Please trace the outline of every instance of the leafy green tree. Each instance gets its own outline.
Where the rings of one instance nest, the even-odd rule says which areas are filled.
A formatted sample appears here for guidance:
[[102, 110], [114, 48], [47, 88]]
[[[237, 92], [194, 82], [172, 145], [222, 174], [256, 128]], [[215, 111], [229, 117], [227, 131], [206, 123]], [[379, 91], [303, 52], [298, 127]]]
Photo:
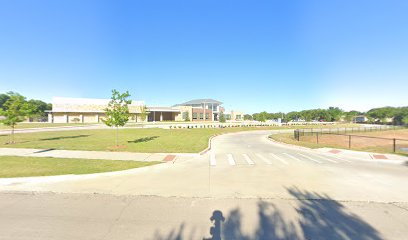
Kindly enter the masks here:
[[220, 112], [219, 117], [219, 122], [224, 123], [226, 122], [226, 120], [225, 116], [223, 112]]
[[51, 104], [46, 103], [40, 100], [38, 100], [32, 99], [28, 101], [28, 104], [30, 104], [33, 111], [32, 112], [29, 117], [40, 121], [45, 119], [46, 117], [46, 110], [51, 110], [52, 108]]
[[329, 107], [329, 109], [327, 111], [328, 117], [331, 118], [326, 120], [329, 121], [333, 121], [331, 122], [338, 121], [339, 121], [342, 116], [344, 112], [344, 111], [337, 107]]
[[129, 111], [128, 105], [131, 104], [131, 100], [127, 100], [130, 96], [130, 95], [127, 90], [125, 93], [121, 93], [114, 89], [113, 91], [112, 89], [112, 96], [107, 108], [105, 109], [106, 117], [103, 121], [106, 125], [112, 127], [116, 127], [116, 146], [118, 146], [118, 127], [123, 127], [128, 121], [130, 116]]
[[72, 121], [77, 124], [78, 123], [80, 122], [80, 118], [73, 118]]
[[244, 116], [244, 120], [253, 120], [253, 116], [249, 114], [245, 114]]
[[268, 118], [269, 117], [267, 112], [265, 111], [262, 112], [258, 114], [254, 114], [254, 120], [262, 122], [265, 122]]
[[406, 116], [402, 119], [402, 123], [406, 125], [408, 125], [408, 115]]
[[149, 113], [146, 106], [145, 105], [141, 107], [141, 111], [140, 116], [141, 121], [144, 122], [146, 119]]
[[27, 103], [26, 99], [22, 95], [12, 92], [8, 92], [9, 99], [5, 102], [0, 110], [0, 115], [4, 117], [0, 122], [7, 126], [11, 127], [11, 140], [8, 142], [12, 144], [15, 143], [14, 138], [14, 131], [17, 124], [24, 121], [34, 110], [31, 105]]
[[0, 108], [3, 108], [3, 106], [5, 103], [10, 97], [8, 94], [0, 94]]
[[185, 112], [183, 112], [183, 117], [184, 121], [189, 122], [190, 121], [189, 112], [187, 111]]
[[400, 125], [406, 124], [408, 123], [404, 122], [404, 118], [408, 117], [408, 107], [400, 107], [402, 108], [397, 108], [395, 112], [396, 112], [394, 117], [393, 118], [393, 124]]
[[362, 113], [354, 110], [347, 112], [345, 112], [344, 116], [345, 114], [345, 121], [350, 122], [352, 122], [355, 118], [356, 117], [359, 115], [363, 114]]
[[367, 112], [368, 117], [370, 117], [375, 120], [373, 121], [385, 123], [387, 118], [393, 118], [397, 112], [398, 111], [396, 108], [392, 107], [383, 107], [381, 108], [376, 108], [372, 109]]

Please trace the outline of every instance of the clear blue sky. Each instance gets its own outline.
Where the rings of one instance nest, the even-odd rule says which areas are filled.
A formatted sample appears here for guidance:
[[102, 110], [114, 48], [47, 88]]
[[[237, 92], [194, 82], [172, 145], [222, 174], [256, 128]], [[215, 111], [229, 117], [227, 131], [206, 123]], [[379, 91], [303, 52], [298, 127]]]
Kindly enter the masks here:
[[196, 98], [214, 98], [224, 102], [227, 109], [243, 110], [250, 113], [266, 110], [272, 112], [338, 106], [347, 109], [367, 110], [372, 107], [408, 105], [408, 1], [379, 0], [297, 1], [227, 1], [217, 0], [155, 1], [99, 1], [70, 0], [64, 1], [0, 0], [0, 92], [14, 90], [28, 97], [51, 101], [52, 96], [73, 97], [108, 98], [112, 89], [129, 90], [134, 100], [145, 100], [148, 105], [170, 105]]

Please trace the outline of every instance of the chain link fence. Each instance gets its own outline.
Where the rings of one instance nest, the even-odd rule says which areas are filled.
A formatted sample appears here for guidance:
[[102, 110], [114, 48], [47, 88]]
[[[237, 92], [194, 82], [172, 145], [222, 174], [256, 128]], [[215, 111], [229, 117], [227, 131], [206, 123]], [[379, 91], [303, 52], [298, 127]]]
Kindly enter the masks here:
[[[408, 136], [408, 133], [403, 131], [396, 131], [400, 130], [408, 129], [408, 128], [400, 126], [371, 126], [369, 127], [337, 128], [329, 129], [296, 129], [294, 132], [294, 138], [298, 141], [303, 141], [336, 148], [344, 148], [367, 151], [380, 152], [387, 152], [408, 154], [408, 138], [403, 138], [398, 136]], [[383, 131], [382, 136], [369, 136], [374, 135], [379, 131]]]

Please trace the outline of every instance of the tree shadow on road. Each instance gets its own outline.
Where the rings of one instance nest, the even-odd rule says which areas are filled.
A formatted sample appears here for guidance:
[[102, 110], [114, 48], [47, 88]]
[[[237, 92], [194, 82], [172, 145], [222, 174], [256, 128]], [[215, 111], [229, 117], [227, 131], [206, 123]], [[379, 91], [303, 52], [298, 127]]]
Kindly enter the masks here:
[[304, 239], [321, 239], [342, 240], [351, 239], [378, 240], [382, 238], [376, 229], [375, 229], [358, 216], [352, 213], [348, 212], [344, 205], [339, 202], [332, 199], [327, 194], [320, 194], [307, 191], [302, 191], [293, 187], [286, 190], [298, 200], [299, 206], [297, 207], [297, 211], [300, 217], [299, 224], [302, 230]]
[[[306, 239], [339, 240], [378, 240], [383, 239], [376, 229], [375, 229], [357, 215], [348, 212], [344, 205], [326, 195], [307, 191], [301, 191], [297, 187], [287, 188], [288, 193], [296, 199], [287, 201], [294, 201], [294, 207], [297, 213], [296, 220], [289, 221], [285, 219], [282, 212], [273, 204], [267, 201], [260, 200], [257, 205], [258, 213], [258, 223], [255, 231], [252, 235], [242, 231], [242, 215], [239, 208], [232, 209], [225, 218], [221, 210], [215, 210], [209, 220], [214, 225], [210, 227], [209, 237], [203, 236], [202, 240], [285, 240]], [[172, 231], [163, 238], [157, 231], [154, 239], [161, 240], [177, 240], [198, 239], [190, 237], [184, 237], [184, 223], [178, 229]]]

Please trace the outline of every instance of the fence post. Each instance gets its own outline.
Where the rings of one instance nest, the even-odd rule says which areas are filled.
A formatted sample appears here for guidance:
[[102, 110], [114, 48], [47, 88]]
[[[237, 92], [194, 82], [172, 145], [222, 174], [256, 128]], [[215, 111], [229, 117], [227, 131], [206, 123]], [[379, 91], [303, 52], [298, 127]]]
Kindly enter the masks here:
[[316, 138], [317, 144], [319, 144], [319, 140], [318, 133], [316, 133]]
[[396, 150], [396, 140], [394, 137], [393, 142], [393, 151], [395, 154]]
[[349, 149], [351, 149], [351, 135], [349, 135]]

